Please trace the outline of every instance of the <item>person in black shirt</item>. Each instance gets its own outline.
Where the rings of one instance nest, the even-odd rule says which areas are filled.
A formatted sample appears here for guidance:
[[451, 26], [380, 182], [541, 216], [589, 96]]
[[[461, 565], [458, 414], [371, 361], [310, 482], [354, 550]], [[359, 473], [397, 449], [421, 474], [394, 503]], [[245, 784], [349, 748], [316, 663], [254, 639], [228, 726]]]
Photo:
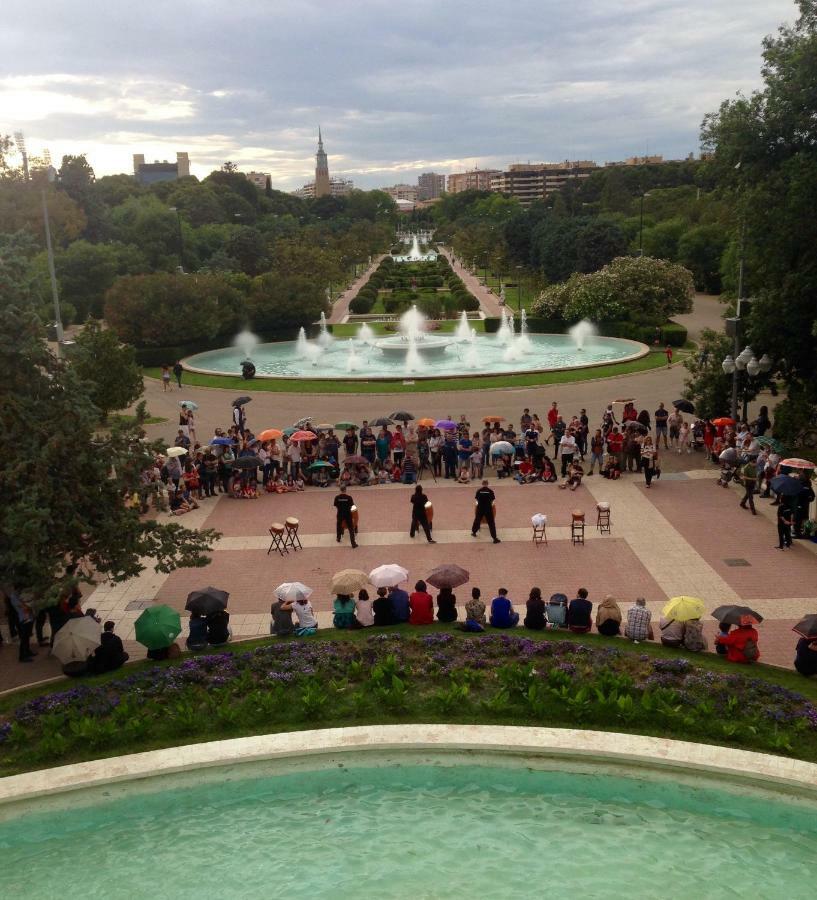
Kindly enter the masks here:
[[129, 654], [124, 651], [122, 641], [114, 632], [115, 623], [107, 620], [104, 624], [104, 630], [100, 640], [100, 645], [95, 651], [94, 655], [88, 659], [88, 667], [90, 672], [99, 673], [116, 670], [122, 666], [129, 658]]
[[481, 519], [485, 518], [490, 533], [494, 543], [496, 544], [500, 542], [497, 536], [493, 508], [495, 497], [494, 492], [489, 488], [487, 480], [483, 480], [481, 488], [475, 493], [476, 503], [476, 512], [471, 531], [472, 536], [476, 537], [481, 525]]
[[176, 361], [173, 367], [173, 372], [177, 381], [178, 387], [180, 390], [182, 387], [182, 380], [183, 368], [180, 361]]
[[410, 537], [413, 538], [419, 528], [422, 528], [429, 543], [437, 543], [432, 539], [431, 532], [431, 527], [429, 523], [425, 506], [428, 501], [427, 497], [422, 490], [422, 486], [418, 484], [415, 489], [410, 499], [412, 507], [412, 515], [410, 531]]
[[526, 616], [524, 620], [524, 626], [529, 629], [534, 630], [543, 630], [546, 626], [546, 606], [542, 597], [540, 588], [535, 587], [530, 590], [529, 598], [526, 605]]
[[792, 546], [792, 532], [793, 516], [791, 511], [786, 504], [781, 504], [777, 509], [777, 528], [779, 539], [779, 543], [777, 549], [783, 550]]
[[391, 599], [388, 595], [386, 588], [378, 588], [377, 593], [377, 597], [372, 604], [372, 608], [375, 626], [388, 626], [394, 624], [394, 622]]
[[346, 490], [345, 486], [341, 486], [339, 494], [334, 498], [334, 505], [337, 511], [336, 526], [336, 534], [337, 542], [340, 543], [342, 538], [342, 526], [345, 524], [349, 532], [352, 548], [356, 548], [357, 545], [352, 515], [353, 500]]

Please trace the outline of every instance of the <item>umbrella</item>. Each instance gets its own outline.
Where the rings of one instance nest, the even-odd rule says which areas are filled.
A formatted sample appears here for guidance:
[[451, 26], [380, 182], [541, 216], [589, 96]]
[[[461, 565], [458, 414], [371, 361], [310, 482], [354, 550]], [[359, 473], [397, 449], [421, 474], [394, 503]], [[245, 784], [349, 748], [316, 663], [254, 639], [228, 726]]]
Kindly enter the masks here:
[[644, 425], [636, 420], [628, 420], [621, 424], [626, 428], [633, 428], [641, 430], [646, 433], [650, 430]]
[[52, 651], [53, 655], [64, 665], [74, 662], [85, 662], [90, 654], [100, 645], [101, 628], [98, 622], [91, 616], [83, 616], [69, 619], [59, 630], [55, 636]]
[[370, 424], [379, 427], [383, 427], [394, 424], [392, 419], [385, 417], [381, 417], [371, 421]]
[[306, 416], [293, 423], [293, 430], [298, 430], [296, 429], [302, 428], [311, 423], [312, 416]]
[[500, 422], [505, 421], [505, 416], [483, 416], [483, 422], [487, 423], [494, 422]]
[[752, 609], [746, 606], [728, 604], [720, 606], [713, 611], [712, 615], [717, 621], [727, 623], [733, 625], [758, 624], [763, 621], [763, 616]]
[[194, 411], [199, 409], [198, 404], [192, 401], [187, 400], [179, 401], [179, 406], [185, 409], [193, 410]]
[[340, 595], [348, 595], [365, 587], [369, 582], [368, 576], [365, 572], [354, 569], [344, 569], [334, 574], [331, 581], [330, 586], [331, 592]]
[[153, 650], [169, 647], [182, 630], [179, 613], [167, 605], [161, 604], [145, 609], [135, 621], [135, 630], [136, 640], [148, 649]]
[[344, 465], [370, 465], [370, 461], [363, 456], [358, 454], [354, 454], [345, 457], [344, 462], [343, 460]]
[[290, 428], [283, 429], [283, 435], [288, 438], [298, 430], [294, 427], [288, 427]]
[[792, 630], [803, 637], [810, 640], [817, 639], [817, 614], [808, 614], [799, 622], [794, 626]]
[[393, 412], [390, 416], [391, 419], [400, 421], [405, 422], [411, 421], [415, 419], [414, 415], [409, 412], [405, 411], [396, 411], [398, 412]]
[[799, 478], [784, 474], [785, 475], [779, 475], [771, 479], [770, 484], [771, 490], [776, 494], [786, 497], [793, 497], [798, 495], [803, 485]]
[[166, 448], [166, 455], [169, 457], [180, 457], [184, 455], [188, 452], [184, 447], [174, 446]]
[[759, 436], [754, 439], [760, 448], [768, 448], [777, 453], [783, 453], [786, 447], [778, 440], [774, 438], [766, 436]]
[[244, 395], [237, 398], [232, 402], [232, 406], [235, 407], [241, 406], [247, 403], [251, 402], [252, 398], [249, 396]]
[[275, 590], [275, 596], [284, 601], [296, 602], [303, 599], [307, 599], [313, 593], [313, 589], [300, 582], [287, 582], [279, 585]]
[[736, 463], [738, 454], [736, 448], [729, 447], [722, 451], [718, 458], [720, 462], [729, 464]]
[[440, 420], [435, 423], [435, 427], [442, 430], [456, 430], [457, 426], [453, 421], [449, 420]]
[[330, 469], [334, 467], [332, 463], [324, 460], [317, 460], [309, 466], [309, 470], [313, 470], [323, 468], [330, 468]]
[[712, 424], [718, 427], [730, 426], [735, 424], [735, 420], [729, 417], [721, 417], [712, 420]]
[[320, 431], [333, 430], [335, 426], [330, 423], [322, 423], [313, 427]]
[[228, 592], [210, 586], [204, 589], [194, 591], [189, 594], [185, 605], [185, 609], [191, 612], [195, 612], [205, 616], [211, 613], [218, 612], [226, 608], [229, 596]]
[[435, 427], [435, 419], [425, 417], [417, 420], [417, 425], [427, 428], [431, 428]]
[[798, 458], [788, 458], [781, 461], [781, 465], [786, 467], [807, 470], [813, 470], [817, 467], [814, 463], [804, 459]]
[[265, 441], [279, 439], [283, 437], [283, 433], [280, 429], [270, 428], [262, 431], [258, 434], [257, 439], [262, 442]]
[[234, 441], [232, 438], [224, 437], [216, 437], [210, 442], [212, 446], [229, 446], [233, 445]]
[[698, 598], [687, 596], [678, 596], [669, 600], [662, 610], [662, 614], [665, 618], [683, 622], [695, 619], [699, 619], [705, 614], [704, 602]]
[[463, 568], [455, 564], [444, 564], [437, 567], [426, 578], [426, 582], [438, 588], [453, 588], [467, 583], [470, 579], [470, 573]]
[[510, 454], [514, 452], [514, 447], [509, 441], [498, 441], [490, 445], [490, 454], [493, 455]]
[[289, 436], [290, 440], [295, 442], [306, 441], [312, 441], [316, 439], [316, 436], [314, 432], [303, 430], [297, 430]]
[[231, 464], [234, 468], [250, 470], [263, 466], [262, 460], [258, 457], [254, 455], [240, 456]]
[[635, 402], [635, 398], [629, 397], [631, 398], [617, 398], [611, 402], [615, 404], [621, 403], [623, 404]]
[[357, 429], [358, 426], [356, 424], [349, 422], [340, 422], [335, 424], [335, 429], [342, 430]]
[[395, 586], [407, 580], [408, 576], [408, 571], [404, 568], [395, 564], [386, 564], [377, 567], [370, 572], [368, 578], [371, 583], [376, 587], [386, 587]]
[[691, 414], [695, 413], [695, 408], [693, 403], [688, 400], [684, 399], [681, 399], [673, 401], [673, 405], [677, 410]]

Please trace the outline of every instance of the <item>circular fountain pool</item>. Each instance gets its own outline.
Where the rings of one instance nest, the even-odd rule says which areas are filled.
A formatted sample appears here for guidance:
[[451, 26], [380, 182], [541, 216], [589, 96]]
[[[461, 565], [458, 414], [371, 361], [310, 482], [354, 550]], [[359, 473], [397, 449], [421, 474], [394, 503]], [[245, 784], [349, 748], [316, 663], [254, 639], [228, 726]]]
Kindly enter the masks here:
[[[379, 380], [444, 378], [534, 372], [589, 367], [634, 360], [650, 352], [644, 344], [624, 339], [595, 337], [586, 340], [582, 349], [578, 349], [573, 337], [553, 334], [482, 335], [461, 339], [454, 335], [431, 335], [413, 340], [397, 335], [386, 338], [334, 340], [327, 334], [322, 341], [296, 341], [260, 344], [250, 353], [258, 377], [321, 379]], [[196, 354], [183, 361], [189, 371], [223, 375], [239, 375], [246, 354], [241, 348], [231, 347]]]

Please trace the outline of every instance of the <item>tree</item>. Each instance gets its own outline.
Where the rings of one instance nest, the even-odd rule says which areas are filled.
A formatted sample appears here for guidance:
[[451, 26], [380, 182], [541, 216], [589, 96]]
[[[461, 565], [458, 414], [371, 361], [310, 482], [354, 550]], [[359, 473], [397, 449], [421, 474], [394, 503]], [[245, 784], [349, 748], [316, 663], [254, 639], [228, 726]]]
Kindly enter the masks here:
[[35, 300], [32, 275], [31, 260], [38, 248], [32, 236], [25, 230], [9, 234], [0, 233], [0, 310], [11, 306], [26, 307], [33, 304]]
[[[36, 237], [41, 247], [45, 247], [45, 238], [41, 191], [39, 185], [31, 182], [8, 180], [0, 180], [0, 221], [4, 232], [11, 233], [21, 230], [26, 230]], [[63, 246], [80, 237], [86, 227], [87, 219], [82, 209], [69, 195], [49, 184], [45, 189], [52, 239], [56, 246]]]
[[267, 245], [262, 235], [257, 229], [250, 227], [241, 227], [233, 231], [224, 248], [224, 252], [230, 257], [238, 261], [242, 270], [247, 274], [254, 276], [260, 273], [267, 265]]
[[75, 156], [71, 155], [63, 155], [61, 166], [58, 172], [58, 182], [61, 188], [67, 192], [77, 202], [84, 206], [86, 198], [95, 179], [94, 171], [88, 162], [85, 154]]
[[646, 221], [643, 233], [643, 251], [644, 255], [675, 262], [678, 258], [678, 245], [680, 240], [688, 227], [688, 223], [682, 218], [674, 217], [654, 225], [647, 226]]
[[690, 375], [685, 379], [685, 395], [695, 403], [697, 416], [709, 419], [730, 414], [731, 404], [732, 377], [725, 374], [722, 368], [722, 361], [728, 355], [733, 353], [733, 341], [727, 335], [703, 328], [699, 343], [698, 352], [685, 360], [684, 365]]
[[626, 252], [628, 242], [625, 234], [615, 221], [600, 218], [591, 221], [578, 233], [576, 244], [576, 267], [579, 272], [594, 272]]
[[134, 424], [118, 424], [102, 434], [97, 429], [99, 413], [73, 366], [55, 358], [47, 349], [37, 318], [14, 309], [0, 310], [0, 378], [5, 388], [0, 394], [0, 451], [5, 462], [0, 470], [0, 581], [25, 593], [36, 609], [51, 605], [76, 583], [107, 579], [122, 581], [139, 574], [151, 563], [158, 572], [209, 564], [208, 553], [219, 534], [211, 530], [191, 531], [176, 523], [161, 524], [152, 519], [141, 519], [137, 510], [126, 508], [123, 499], [139, 489], [140, 472], [151, 464], [152, 456], [139, 420], [144, 420], [143, 404]]
[[691, 271], [697, 289], [707, 293], [718, 294], [721, 289], [720, 265], [722, 256], [727, 246], [727, 234], [720, 225], [712, 224], [697, 226], [688, 230], [681, 238], [678, 244], [677, 261]]
[[217, 274], [186, 275], [163, 273], [119, 277], [106, 294], [105, 319], [121, 340], [139, 347], [163, 347], [189, 343], [235, 331], [244, 316], [243, 296]]
[[247, 304], [247, 308], [253, 327], [271, 337], [292, 338], [300, 327], [307, 328], [315, 322], [326, 309], [326, 301], [324, 289], [321, 285], [303, 276], [297, 275], [290, 276], [268, 273], [254, 279]]
[[97, 321], [91, 319], [78, 335], [70, 354], [70, 362], [76, 373], [86, 384], [88, 396], [100, 412], [103, 423], [112, 411], [126, 408], [143, 394], [143, 381], [132, 347], [121, 344], [113, 331], [103, 329]]
[[176, 214], [153, 195], [146, 195], [130, 197], [111, 211], [110, 218], [112, 227], [117, 238], [123, 243], [136, 245], [141, 249], [152, 269], [173, 269], [178, 264], [179, 246], [179, 226]]

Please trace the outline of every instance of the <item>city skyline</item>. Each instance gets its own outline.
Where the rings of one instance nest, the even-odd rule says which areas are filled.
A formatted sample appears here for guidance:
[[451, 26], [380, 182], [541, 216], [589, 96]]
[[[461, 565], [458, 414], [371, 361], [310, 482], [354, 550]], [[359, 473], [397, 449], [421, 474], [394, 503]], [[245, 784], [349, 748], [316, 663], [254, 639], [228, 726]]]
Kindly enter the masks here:
[[136, 9], [114, 1], [102, 12], [83, 2], [68, 11], [40, 1], [11, 0], [9, 23], [0, 40], [6, 67], [0, 79], [0, 132], [24, 131], [32, 156], [47, 147], [56, 163], [64, 153], [86, 153], [98, 175], [132, 171], [132, 153], [143, 152], [147, 161], [173, 159], [178, 149], [190, 153], [191, 173], [201, 177], [230, 159], [244, 171], [269, 171], [275, 189], [294, 190], [313, 177], [316, 124], [328, 138], [330, 172], [365, 189], [415, 180], [423, 172], [451, 173], [479, 167], [503, 169], [512, 163], [594, 159], [600, 163], [648, 153], [676, 159], [699, 150], [698, 131], [702, 117], [738, 91], [748, 93], [760, 85], [761, 38], [797, 15], [791, 0], [720, 4], [716, 10], [699, 0], [684, 3], [638, 0], [623, 10], [611, 0], [596, 0], [583, 9], [565, 10], [555, 3], [514, 0], [501, 11], [510, 28], [498, 30], [488, 5], [453, 3], [444, 8], [419, 0], [408, 15], [373, 1], [324, 5], [307, 0], [270, 4], [243, 2], [238, 10], [185, 0], [174, 5], [172, 16], [150, 0]]

